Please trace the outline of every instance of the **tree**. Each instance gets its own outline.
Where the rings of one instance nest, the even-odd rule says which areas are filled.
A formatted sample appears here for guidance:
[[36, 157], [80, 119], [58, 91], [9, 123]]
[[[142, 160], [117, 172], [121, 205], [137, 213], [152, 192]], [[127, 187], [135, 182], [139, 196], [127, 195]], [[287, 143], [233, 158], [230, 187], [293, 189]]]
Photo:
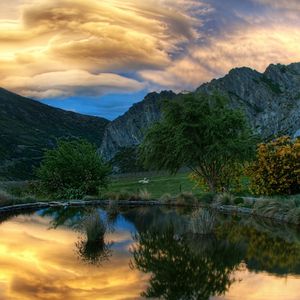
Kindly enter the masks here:
[[143, 142], [140, 147], [140, 157], [146, 167], [160, 169], [165, 169], [175, 173], [183, 166], [188, 167], [198, 176], [203, 179], [205, 183], [212, 192], [222, 189], [230, 177], [230, 173], [231, 167], [244, 162], [250, 158], [255, 148], [254, 138], [242, 112], [238, 110], [234, 110], [228, 107], [228, 100], [224, 96], [217, 94], [210, 95], [204, 94], [190, 94], [180, 96], [178, 99], [166, 102], [163, 111], [163, 116], [162, 120], [154, 125], [147, 133]]
[[247, 171], [251, 179], [251, 189], [257, 194], [269, 195], [278, 194], [295, 194], [300, 193], [300, 138], [293, 140], [288, 136], [284, 136], [267, 143], [262, 143], [258, 146], [256, 159], [249, 167]]
[[99, 188], [107, 186], [108, 181], [108, 177], [110, 173], [110, 167], [104, 163], [102, 159], [97, 152], [97, 147], [82, 139], [60, 139], [58, 142], [57, 148], [46, 151], [44, 158], [37, 172], [41, 185], [43, 191], [58, 198], [74, 198], [81, 197], [84, 195], [97, 193]]
[[118, 168], [119, 173], [128, 173], [144, 171], [143, 167], [140, 163], [138, 159], [138, 151], [137, 147], [133, 146], [131, 147], [123, 147], [118, 151], [114, 157], [111, 162], [113, 166]]

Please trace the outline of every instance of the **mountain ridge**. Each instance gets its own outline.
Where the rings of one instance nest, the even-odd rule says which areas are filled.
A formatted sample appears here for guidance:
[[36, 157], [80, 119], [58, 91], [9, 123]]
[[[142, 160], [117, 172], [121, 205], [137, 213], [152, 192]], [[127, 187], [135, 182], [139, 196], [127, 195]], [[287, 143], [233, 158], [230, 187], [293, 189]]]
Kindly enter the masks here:
[[[263, 73], [247, 67], [234, 68], [228, 72], [225, 76], [200, 85], [193, 93], [210, 93], [217, 91], [228, 96], [231, 107], [242, 109], [249, 121], [253, 129], [265, 139], [269, 139], [275, 136], [284, 134], [295, 135], [298, 131], [300, 134], [300, 63], [294, 63], [289, 65], [276, 64], [270, 64]], [[121, 148], [126, 147], [137, 146], [142, 140], [145, 132], [147, 128], [160, 119], [161, 115], [161, 111], [156, 102], [147, 101], [147, 96], [140, 103], [138, 107], [142, 109], [137, 112], [138, 116], [137, 120], [132, 114], [126, 113], [114, 120], [106, 127], [102, 144], [99, 151], [106, 159], [111, 159]], [[158, 103], [163, 102], [163, 95], [155, 93], [159, 99]], [[144, 124], [142, 132], [138, 129]], [[175, 93], [169, 90], [175, 98]], [[143, 109], [143, 102], [147, 108]], [[143, 123], [144, 119], [149, 121]], [[135, 137], [133, 142], [131, 137]], [[147, 113], [151, 110], [151, 114]]]
[[106, 119], [79, 114], [52, 107], [34, 100], [21, 96], [0, 87], [0, 178], [9, 179], [26, 179], [32, 175], [34, 166], [37, 166], [40, 160], [43, 155], [44, 149], [50, 148], [54, 146], [57, 138], [70, 136], [84, 138], [100, 147], [104, 133], [105, 126], [110, 122]]

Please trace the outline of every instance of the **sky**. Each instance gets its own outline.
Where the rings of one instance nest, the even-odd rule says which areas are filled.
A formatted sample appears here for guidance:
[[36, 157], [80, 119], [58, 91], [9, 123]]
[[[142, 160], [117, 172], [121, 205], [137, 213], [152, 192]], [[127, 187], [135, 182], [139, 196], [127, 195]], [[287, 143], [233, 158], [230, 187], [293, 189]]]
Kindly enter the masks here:
[[300, 62], [300, 0], [116, 0], [0, 0], [0, 86], [4, 88], [53, 106], [81, 113], [100, 116], [112, 119], [125, 112], [133, 103], [141, 100], [148, 92], [172, 89], [177, 92], [184, 90], [192, 91], [202, 83], [225, 75], [231, 68], [246, 66], [263, 72], [270, 63], [285, 63]]

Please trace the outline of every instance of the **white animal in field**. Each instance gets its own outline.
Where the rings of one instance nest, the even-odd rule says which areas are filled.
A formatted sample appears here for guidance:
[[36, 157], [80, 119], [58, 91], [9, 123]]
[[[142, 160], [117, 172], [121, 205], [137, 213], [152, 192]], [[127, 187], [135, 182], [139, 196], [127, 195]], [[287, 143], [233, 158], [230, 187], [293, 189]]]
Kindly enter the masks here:
[[138, 183], [147, 184], [148, 184], [150, 180], [146, 178], [139, 180]]

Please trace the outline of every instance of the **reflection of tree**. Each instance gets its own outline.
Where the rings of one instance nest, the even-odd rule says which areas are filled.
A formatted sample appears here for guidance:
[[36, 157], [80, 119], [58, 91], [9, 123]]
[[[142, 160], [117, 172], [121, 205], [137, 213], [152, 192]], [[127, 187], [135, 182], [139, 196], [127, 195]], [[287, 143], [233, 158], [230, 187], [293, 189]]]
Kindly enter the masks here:
[[149, 298], [176, 299], [208, 299], [212, 295], [219, 295], [227, 291], [234, 280], [231, 275], [238, 267], [241, 260], [241, 254], [236, 245], [219, 242], [212, 238], [188, 238], [183, 235], [176, 235], [173, 226], [163, 232], [155, 231], [147, 231], [136, 235], [135, 239], [137, 243], [133, 250], [133, 256], [132, 267], [147, 273], [152, 273], [149, 283], [149, 286], [142, 296]]
[[13, 218], [20, 216], [18, 215], [27, 216], [32, 216], [36, 211], [36, 209], [29, 209], [25, 211], [19, 210], [21, 211], [13, 211], [1, 212], [0, 215], [0, 224], [1, 224], [8, 221]]
[[81, 221], [79, 229], [81, 234], [77, 243], [76, 241], [76, 251], [78, 256], [83, 262], [94, 265], [101, 265], [103, 261], [108, 260], [111, 255], [111, 251], [110, 246], [112, 245], [105, 242], [105, 235], [107, 226], [100, 217], [99, 213], [96, 209], [89, 214], [84, 217]]
[[299, 274], [300, 272], [300, 247], [299, 242], [285, 240], [284, 238], [276, 234], [276, 227], [272, 227], [272, 231], [264, 231], [258, 230], [252, 223], [252, 226], [243, 226], [239, 223], [232, 223], [224, 224], [217, 229], [219, 238], [228, 238], [232, 243], [239, 242], [245, 244], [245, 260], [250, 270], [262, 271], [261, 270], [283, 275], [284, 274], [294, 273]]
[[75, 207], [68, 206], [64, 207], [55, 207], [49, 208], [43, 211], [42, 216], [51, 216], [52, 219], [50, 224], [52, 229], [56, 229], [60, 226], [65, 226], [70, 227], [72, 228], [77, 226], [80, 221], [88, 212], [87, 208], [83, 207]]

